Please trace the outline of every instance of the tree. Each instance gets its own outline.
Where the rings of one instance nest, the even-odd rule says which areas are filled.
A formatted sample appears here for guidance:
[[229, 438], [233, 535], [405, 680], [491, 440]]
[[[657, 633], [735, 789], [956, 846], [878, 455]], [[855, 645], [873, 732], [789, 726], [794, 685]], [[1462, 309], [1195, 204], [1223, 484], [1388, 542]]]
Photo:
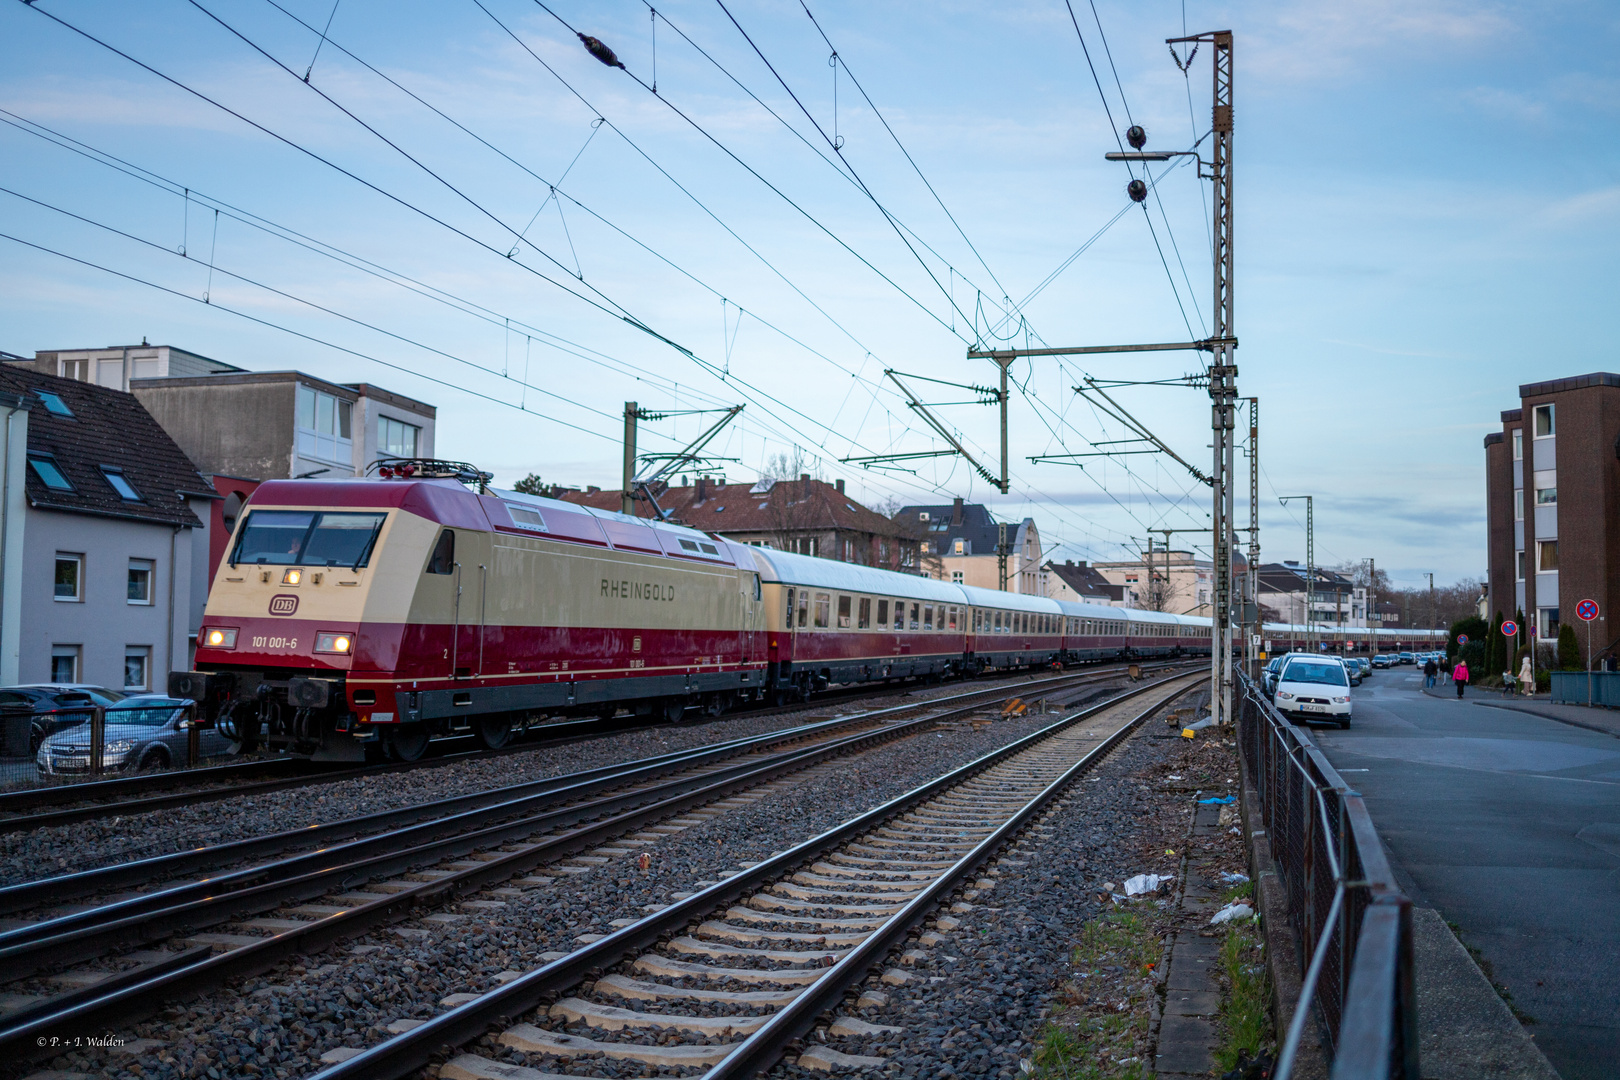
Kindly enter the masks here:
[[531, 473], [514, 483], [513, 490], [517, 492], [533, 496], [545, 496], [549, 490], [537, 473]]
[[1454, 660], [1459, 655], [1458, 635], [1467, 635], [1471, 644], [1475, 642], [1485, 642], [1490, 632], [1490, 624], [1475, 614], [1452, 622], [1450, 629], [1450, 634], [1447, 646], [1447, 654]]
[[1565, 623], [1560, 628], [1557, 643], [1558, 666], [1560, 670], [1585, 670], [1582, 660], [1573, 624]]

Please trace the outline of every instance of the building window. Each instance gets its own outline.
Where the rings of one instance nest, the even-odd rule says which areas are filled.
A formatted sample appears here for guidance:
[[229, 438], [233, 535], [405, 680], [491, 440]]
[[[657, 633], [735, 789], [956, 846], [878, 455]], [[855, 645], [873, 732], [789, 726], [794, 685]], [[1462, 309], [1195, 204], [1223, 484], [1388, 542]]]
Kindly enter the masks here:
[[1543, 642], [1556, 640], [1560, 627], [1558, 608], [1541, 608], [1538, 613], [1540, 624], [1538, 631], [1538, 636]]
[[1555, 435], [1555, 423], [1554, 406], [1549, 404], [1535, 406], [1533, 412], [1534, 438], [1550, 437]]
[[74, 488], [56, 462], [52, 455], [41, 453], [29, 453], [28, 460], [38, 478], [49, 490], [72, 492]]
[[1514, 490], [1514, 520], [1521, 521], [1524, 519], [1524, 492], [1522, 488]]
[[144, 691], [149, 689], [148, 682], [150, 648], [145, 646], [128, 646], [125, 651], [124, 670], [124, 689], [128, 691]]
[[127, 602], [133, 605], [152, 605], [152, 592], [153, 564], [152, 560], [130, 559], [127, 580]]
[[296, 419], [298, 453], [309, 458], [353, 467], [352, 437], [352, 403], [300, 383], [297, 390]]
[[1558, 572], [1558, 543], [1555, 539], [1551, 541], [1538, 541], [1536, 545], [1537, 557], [1537, 573], [1543, 573]]
[[35, 393], [44, 405], [47, 411], [58, 416], [70, 417], [74, 415], [60, 395], [49, 391], [36, 391]]
[[862, 597], [858, 602], [857, 629], [869, 629], [871, 625], [871, 613], [872, 602], [870, 598]]
[[919, 546], [921, 553], [926, 554], [930, 553], [930, 541], [921, 541]]
[[53, 645], [51, 655], [51, 682], [61, 684], [70, 684], [79, 682], [81, 649], [80, 645]]
[[956, 556], [965, 554], [965, 539], [958, 538], [953, 541], [953, 552]]
[[964, 571], [957, 570], [952, 572], [952, 580], [953, 584], [960, 585], [964, 583]]
[[100, 470], [108, 483], [121, 498], [126, 501], [138, 502], [143, 501], [141, 496], [133, 487], [125, 476], [121, 468], [103, 465]]
[[379, 418], [378, 445], [379, 455], [384, 457], [405, 458], [417, 458], [420, 428], [385, 416]]
[[1557, 487], [1551, 487], [1537, 488], [1535, 493], [1536, 497], [1536, 503], [1538, 506], [1547, 505], [1556, 505], [1557, 501]]
[[97, 360], [97, 384], [104, 387], [122, 390], [124, 386], [124, 361], [122, 356], [115, 358], [105, 358]]
[[1523, 433], [1522, 429], [1514, 429], [1512, 433], [1512, 455], [1514, 461], [1523, 460]]
[[853, 561], [853, 542], [846, 538], [843, 542], [843, 561], [848, 562]]
[[59, 360], [60, 368], [59, 373], [62, 377], [83, 382], [89, 381], [89, 359], [83, 358], [79, 359]]
[[83, 600], [83, 554], [59, 553], [55, 557], [54, 594], [55, 600], [65, 602], [78, 602]]

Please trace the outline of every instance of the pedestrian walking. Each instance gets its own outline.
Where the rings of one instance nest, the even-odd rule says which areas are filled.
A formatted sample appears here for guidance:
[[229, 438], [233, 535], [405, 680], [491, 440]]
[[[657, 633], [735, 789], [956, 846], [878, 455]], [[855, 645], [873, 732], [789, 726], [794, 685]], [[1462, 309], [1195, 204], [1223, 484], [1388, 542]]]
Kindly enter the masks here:
[[1465, 661], [1459, 660], [1455, 666], [1452, 673], [1453, 682], [1456, 688], [1457, 698], [1462, 699], [1464, 695], [1464, 691], [1470, 677], [1468, 668]]
[[1535, 689], [1535, 681], [1531, 656], [1527, 650], [1522, 660], [1518, 678], [1525, 696], [1533, 696]]
[[1425, 678], [1425, 688], [1432, 688], [1435, 686], [1439, 670], [1439, 665], [1432, 656], [1425, 663], [1423, 670]]
[[1442, 682], [1449, 682], [1452, 676], [1453, 662], [1448, 654], [1442, 658], [1440, 662], [1440, 668], [1442, 675]]

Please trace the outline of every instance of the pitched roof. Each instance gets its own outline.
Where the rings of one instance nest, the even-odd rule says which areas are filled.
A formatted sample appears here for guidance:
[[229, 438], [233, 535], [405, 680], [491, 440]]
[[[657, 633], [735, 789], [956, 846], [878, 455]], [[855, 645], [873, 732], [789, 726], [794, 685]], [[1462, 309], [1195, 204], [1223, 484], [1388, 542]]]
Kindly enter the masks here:
[[1041, 568], [1053, 573], [1070, 589], [1082, 598], [1093, 598], [1105, 601], [1120, 601], [1124, 600], [1125, 586], [1112, 584], [1098, 571], [1083, 561], [1078, 562], [1068, 561], [1061, 563], [1050, 561]]
[[[69, 491], [49, 489], [33, 467], [26, 468], [26, 493], [32, 507], [154, 522], [174, 526], [197, 527], [203, 524], [187, 505], [187, 497], [219, 498], [212, 486], [144, 408], [130, 393], [34, 371], [22, 366], [0, 365], [0, 389], [29, 399], [28, 453], [49, 455], [74, 489]], [[117, 470], [140, 497], [139, 501], [122, 499], [102, 467]], [[74, 415], [62, 416], [46, 407], [39, 391], [56, 395]]]
[[[702, 480], [689, 486], [653, 488], [659, 507], [682, 524], [708, 532], [731, 534], [760, 533], [800, 533], [833, 529], [907, 539], [913, 538], [904, 526], [860, 504], [827, 482], [802, 479], [731, 484]], [[620, 510], [619, 490], [564, 490], [557, 491], [554, 498], [599, 509]], [[635, 517], [653, 517], [652, 505], [640, 498], [634, 505]]]
[[[964, 540], [962, 555], [994, 555], [999, 541], [999, 524], [984, 504], [961, 503], [961, 521], [957, 524], [955, 517], [958, 507], [954, 504], [906, 506], [896, 513], [896, 520], [904, 522], [930, 544], [932, 553], [949, 556], [956, 554], [955, 541]], [[1009, 522], [1008, 544], [1016, 547], [1022, 523]]]

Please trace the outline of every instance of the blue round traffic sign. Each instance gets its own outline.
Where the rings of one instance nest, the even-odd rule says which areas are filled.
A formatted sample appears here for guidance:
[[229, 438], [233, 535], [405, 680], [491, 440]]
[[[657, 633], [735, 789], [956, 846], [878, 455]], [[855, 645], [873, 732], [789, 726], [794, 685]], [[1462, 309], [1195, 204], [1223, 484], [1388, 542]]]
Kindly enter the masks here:
[[1583, 599], [1577, 605], [1575, 610], [1578, 617], [1585, 621], [1590, 622], [1598, 616], [1599, 610], [1598, 604], [1590, 599]]
[[1512, 620], [1504, 620], [1501, 626], [1501, 632], [1506, 636], [1516, 636], [1518, 629], [1517, 624]]

